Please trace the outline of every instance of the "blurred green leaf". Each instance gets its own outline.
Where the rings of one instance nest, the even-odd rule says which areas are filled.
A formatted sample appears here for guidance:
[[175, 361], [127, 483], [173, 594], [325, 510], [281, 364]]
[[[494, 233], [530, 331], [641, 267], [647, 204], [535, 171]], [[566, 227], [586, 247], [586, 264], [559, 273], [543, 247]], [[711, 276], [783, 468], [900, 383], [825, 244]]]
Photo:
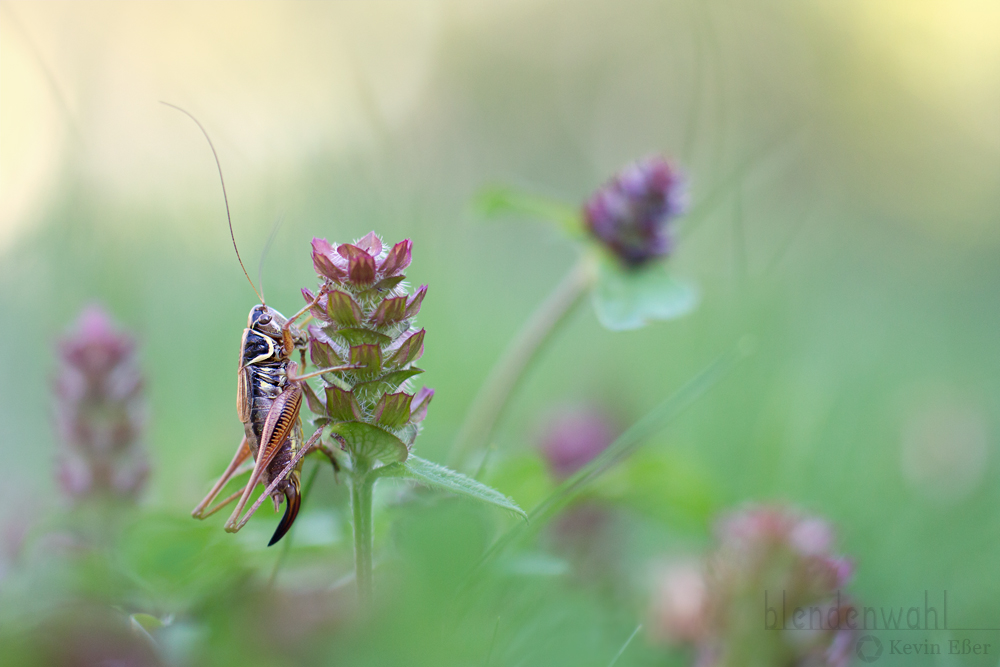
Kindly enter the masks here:
[[496, 458], [495, 463], [491, 463], [486, 474], [488, 483], [495, 488], [502, 489], [522, 507], [534, 507], [543, 501], [552, 491], [554, 487], [553, 479], [540, 456], [533, 452], [513, 454], [505, 452]]
[[525, 554], [519, 554], [505, 560], [498, 569], [505, 574], [522, 577], [555, 577], [567, 575], [572, 569], [570, 563], [564, 559], [542, 553], [529, 553]]
[[133, 627], [137, 626], [148, 633], [153, 631], [163, 626], [163, 622], [158, 617], [143, 613], [136, 613], [129, 616]]
[[121, 558], [129, 576], [159, 604], [169, 607], [184, 608], [210, 597], [234, 583], [244, 574], [244, 555], [234, 539], [223, 531], [221, 525], [196, 521], [191, 518], [165, 515], [148, 515], [125, 531], [121, 543]]
[[498, 186], [481, 190], [474, 200], [475, 209], [484, 217], [491, 218], [507, 215], [532, 218], [554, 223], [565, 233], [574, 238], [582, 236], [584, 228], [579, 210], [561, 201], [521, 191], [505, 186]]
[[526, 519], [528, 515], [513, 500], [496, 490], [458, 472], [412, 455], [404, 463], [387, 466], [377, 469], [378, 477], [399, 477], [412, 480], [431, 488], [448, 491], [507, 511]]
[[609, 259], [601, 262], [598, 272], [597, 284], [592, 296], [595, 312], [602, 325], [613, 331], [621, 331], [638, 329], [653, 321], [675, 319], [692, 311], [698, 303], [697, 291], [692, 285], [678, 280], [669, 274], [664, 263], [660, 262], [636, 270], [625, 270]]
[[610, 471], [595, 486], [595, 494], [611, 501], [628, 506], [655, 519], [674, 525], [678, 524], [698, 530], [703, 529], [720, 504], [720, 495], [715, 481], [704, 465], [694, 457], [682, 451], [653, 448], [638, 451], [620, 466]]

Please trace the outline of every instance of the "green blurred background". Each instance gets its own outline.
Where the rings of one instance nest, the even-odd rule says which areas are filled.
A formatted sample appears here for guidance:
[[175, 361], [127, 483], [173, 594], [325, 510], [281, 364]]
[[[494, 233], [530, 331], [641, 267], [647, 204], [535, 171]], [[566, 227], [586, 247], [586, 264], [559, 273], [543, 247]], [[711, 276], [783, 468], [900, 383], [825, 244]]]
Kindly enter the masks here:
[[[144, 510], [177, 527], [228, 461], [242, 431], [234, 409], [238, 344], [248, 310], [256, 301], [233, 256], [214, 162], [194, 124], [157, 100], [181, 105], [202, 120], [219, 150], [238, 240], [251, 276], [275, 221], [283, 221], [262, 271], [268, 302], [287, 314], [302, 305], [299, 288], [316, 282], [308, 252], [313, 235], [344, 242], [376, 229], [387, 241], [414, 240], [410, 281], [430, 286], [418, 323], [427, 329], [424, 382], [437, 392], [416, 451], [442, 462], [475, 391], [511, 336], [573, 262], [575, 248], [547, 223], [516, 218], [485, 222], [470, 203], [480, 187], [503, 183], [577, 204], [628, 160], [662, 151], [689, 174], [692, 207], [671, 265], [701, 288], [701, 307], [687, 318], [629, 333], [604, 332], [589, 307], [580, 307], [528, 375], [499, 429], [487, 479], [529, 509], [551, 486], [533, 444], [553, 407], [585, 401], [603, 404], [627, 426], [721, 354], [752, 336], [756, 351], [600, 487], [626, 518], [622, 573], [639, 600], [649, 565], [672, 553], [695, 553], [706, 541], [713, 512], [749, 500], [786, 500], [832, 519], [857, 566], [856, 597], [884, 607], [923, 603], [923, 592], [947, 590], [952, 627], [1000, 627], [1000, 499], [997, 464], [1000, 298], [1000, 5], [976, 0], [547, 2], [118, 3], [0, 2], [0, 389], [0, 452], [5, 460], [0, 502], [9, 516], [41, 516], [57, 505], [50, 392], [54, 342], [84, 305], [98, 299], [140, 337], [152, 415], [148, 443], [155, 467]], [[530, 589], [546, 604], [513, 603], [497, 625], [495, 663], [606, 665], [643, 615], [641, 604], [615, 604], [557, 576]], [[499, 518], [457, 505], [394, 508], [388, 490], [380, 540], [413, 565], [433, 589], [440, 530], [458, 567], [480, 553]], [[335, 581], [351, 569], [345, 492], [322, 470], [299, 535], [317, 581]], [[430, 650], [400, 617], [390, 625], [398, 642], [344, 642], [345, 664], [416, 662]], [[275, 556], [261, 547], [277, 518], [266, 508], [238, 537], [223, 534], [220, 518], [209, 523], [227, 555], [269, 569]], [[665, 657], [645, 640], [618, 664], [655, 664]]]

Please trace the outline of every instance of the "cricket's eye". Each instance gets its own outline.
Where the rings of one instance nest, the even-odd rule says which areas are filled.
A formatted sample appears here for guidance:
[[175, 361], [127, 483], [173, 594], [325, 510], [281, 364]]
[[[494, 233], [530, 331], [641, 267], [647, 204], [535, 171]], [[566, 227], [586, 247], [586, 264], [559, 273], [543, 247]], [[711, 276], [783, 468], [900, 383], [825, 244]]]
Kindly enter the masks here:
[[265, 325], [272, 321], [272, 317], [268, 312], [263, 312], [260, 316], [257, 321], [258, 324]]

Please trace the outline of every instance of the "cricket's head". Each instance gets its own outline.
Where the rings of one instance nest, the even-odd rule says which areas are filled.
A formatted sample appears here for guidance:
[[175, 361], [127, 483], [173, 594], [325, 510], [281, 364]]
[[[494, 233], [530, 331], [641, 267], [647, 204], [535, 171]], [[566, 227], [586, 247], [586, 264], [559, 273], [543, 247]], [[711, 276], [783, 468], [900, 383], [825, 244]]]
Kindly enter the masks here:
[[258, 304], [253, 307], [250, 312], [248, 318], [247, 328], [260, 334], [279, 341], [283, 339], [283, 328], [288, 320], [276, 310], [263, 304]]

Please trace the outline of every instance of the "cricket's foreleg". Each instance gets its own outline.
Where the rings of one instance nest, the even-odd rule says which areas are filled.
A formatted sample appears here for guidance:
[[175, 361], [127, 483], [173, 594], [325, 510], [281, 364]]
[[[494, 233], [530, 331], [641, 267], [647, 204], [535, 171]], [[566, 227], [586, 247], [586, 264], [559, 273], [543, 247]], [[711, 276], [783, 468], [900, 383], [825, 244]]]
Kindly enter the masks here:
[[215, 499], [229, 481], [246, 470], [243, 464], [250, 455], [249, 445], [246, 437], [244, 436], [232, 460], [222, 475], [205, 498], [196, 507], [192, 512], [192, 516], [199, 519], [203, 519], [212, 514], [223, 506], [232, 501], [233, 497], [227, 499], [209, 511], [205, 510]]

